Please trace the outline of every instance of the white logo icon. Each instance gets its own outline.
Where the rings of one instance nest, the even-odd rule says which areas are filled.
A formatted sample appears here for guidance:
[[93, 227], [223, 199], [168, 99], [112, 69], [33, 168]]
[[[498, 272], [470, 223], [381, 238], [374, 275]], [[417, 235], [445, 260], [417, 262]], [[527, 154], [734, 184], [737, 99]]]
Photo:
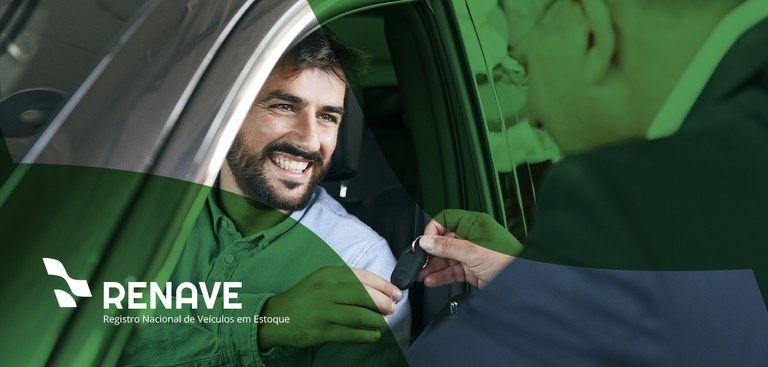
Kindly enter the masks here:
[[[48, 275], [57, 276], [64, 279], [70, 289], [71, 293], [79, 297], [92, 297], [92, 295], [86, 280], [82, 280], [72, 279], [68, 274], [62, 263], [59, 260], [51, 258], [42, 258]], [[54, 289], [54, 291], [58, 304], [60, 308], [76, 308], [77, 306], [75, 299], [66, 291], [58, 289]]]

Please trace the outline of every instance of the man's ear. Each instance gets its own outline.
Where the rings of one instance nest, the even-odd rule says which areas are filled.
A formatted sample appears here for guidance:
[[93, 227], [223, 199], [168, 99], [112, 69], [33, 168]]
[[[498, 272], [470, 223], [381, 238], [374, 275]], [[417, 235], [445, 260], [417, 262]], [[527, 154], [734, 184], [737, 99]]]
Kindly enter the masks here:
[[585, 78], [590, 81], [598, 84], [608, 72], [614, 59], [617, 48], [617, 37], [614, 25], [614, 20], [610, 8], [605, 0], [579, 0], [586, 23], [587, 27], [587, 36], [585, 54]]

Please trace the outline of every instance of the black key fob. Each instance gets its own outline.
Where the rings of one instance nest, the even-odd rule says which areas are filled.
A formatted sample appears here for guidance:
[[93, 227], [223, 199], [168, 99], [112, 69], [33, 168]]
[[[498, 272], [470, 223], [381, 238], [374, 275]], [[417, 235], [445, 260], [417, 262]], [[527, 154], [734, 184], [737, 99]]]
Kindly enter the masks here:
[[396, 266], [393, 271], [390, 279], [391, 283], [400, 289], [405, 290], [411, 287], [415, 281], [419, 272], [426, 264], [428, 259], [428, 255], [419, 245], [419, 237], [413, 243], [411, 247], [406, 249], [400, 256]]

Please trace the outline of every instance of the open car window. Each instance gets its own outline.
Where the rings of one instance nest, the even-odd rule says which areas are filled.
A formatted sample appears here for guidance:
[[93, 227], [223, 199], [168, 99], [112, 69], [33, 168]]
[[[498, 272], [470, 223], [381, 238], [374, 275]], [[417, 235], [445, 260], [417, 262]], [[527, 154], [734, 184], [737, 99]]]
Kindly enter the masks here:
[[528, 121], [525, 105], [527, 88], [517, 83], [517, 74], [523, 72], [507, 52], [508, 40], [506, 20], [497, 0], [452, 0], [464, 44], [467, 49], [466, 57], [474, 74], [474, 81], [480, 97], [486, 122], [488, 141], [498, 179], [499, 187], [504, 203], [504, 210], [508, 229], [519, 238], [524, 237], [535, 210], [535, 186], [549, 164], [560, 159], [560, 153], [550, 136], [543, 131], [532, 128]]

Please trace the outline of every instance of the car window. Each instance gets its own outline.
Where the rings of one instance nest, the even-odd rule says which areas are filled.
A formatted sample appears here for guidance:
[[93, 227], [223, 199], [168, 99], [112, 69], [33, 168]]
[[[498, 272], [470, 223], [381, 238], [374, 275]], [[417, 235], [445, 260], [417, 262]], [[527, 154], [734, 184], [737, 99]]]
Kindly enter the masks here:
[[483, 110], [491, 153], [498, 178], [508, 228], [513, 234], [522, 236], [526, 233], [535, 209], [535, 187], [544, 170], [551, 162], [560, 159], [560, 154], [552, 139], [545, 132], [532, 128], [527, 119], [526, 102], [526, 88], [518, 86], [513, 80], [518, 69], [507, 53], [508, 40], [504, 13], [495, 0], [454, 0], [453, 3], [465, 47], [468, 61], [472, 70]]
[[[0, 1], [1, 46], [2, 104], [24, 113], [32, 108], [16, 102], [11, 98], [26, 90], [55, 90], [61, 98], [49, 108], [22, 148], [9, 153], [6, 142], [15, 142], [3, 124], [0, 154], [4, 177], [0, 178], [0, 236], [9, 247], [2, 258], [2, 275], [9, 280], [3, 287], [4, 294], [16, 294], [0, 301], [5, 341], [15, 338], [20, 343], [7, 343], [0, 351], [9, 365], [113, 365], [132, 327], [103, 324], [102, 315], [122, 315], [125, 310], [105, 310], [100, 301], [101, 283], [156, 279], [168, 267], [173, 270], [175, 246], [205, 189], [195, 178], [208, 176], [208, 167], [197, 160], [214, 144], [206, 133], [219, 128], [208, 115], [197, 115], [188, 100], [195, 95], [194, 108], [228, 108], [210, 96], [228, 95], [200, 87], [210, 64], [215, 61], [229, 73], [213, 74], [207, 79], [221, 88], [231, 88], [243, 68], [233, 68], [229, 58], [218, 63], [221, 52], [217, 52], [248, 8], [254, 4], [254, 24], [241, 32], [247, 39], [229, 47], [229, 54], [239, 51], [242, 61], [265, 56], [256, 49], [277, 21], [257, 16], [269, 5], [278, 15], [285, 12], [279, 1], [153, 1], [145, 6], [141, 2], [92, 0], [50, 1]], [[67, 286], [64, 278], [47, 275], [40, 258], [55, 258], [65, 265], [72, 279], [88, 280], [94, 294], [77, 300], [77, 308], [60, 308], [52, 290]], [[40, 30], [29, 58], [19, 58], [16, 32]], [[191, 139], [191, 127], [202, 131], [202, 142]], [[40, 148], [45, 149], [44, 161], [30, 157]], [[283, 48], [295, 37], [290, 34], [279, 37]], [[158, 149], [143, 149], [145, 144]]]
[[[62, 105], [71, 97], [77, 87], [126, 26], [128, 22], [147, 0], [122, 0], [60, 1], [50, 0], [32, 1], [0, 0], [0, 134], [3, 138], [0, 144], [0, 185], [15, 164], [19, 162], [46, 128]], [[63, 145], [56, 148], [63, 154], [72, 147]]]

